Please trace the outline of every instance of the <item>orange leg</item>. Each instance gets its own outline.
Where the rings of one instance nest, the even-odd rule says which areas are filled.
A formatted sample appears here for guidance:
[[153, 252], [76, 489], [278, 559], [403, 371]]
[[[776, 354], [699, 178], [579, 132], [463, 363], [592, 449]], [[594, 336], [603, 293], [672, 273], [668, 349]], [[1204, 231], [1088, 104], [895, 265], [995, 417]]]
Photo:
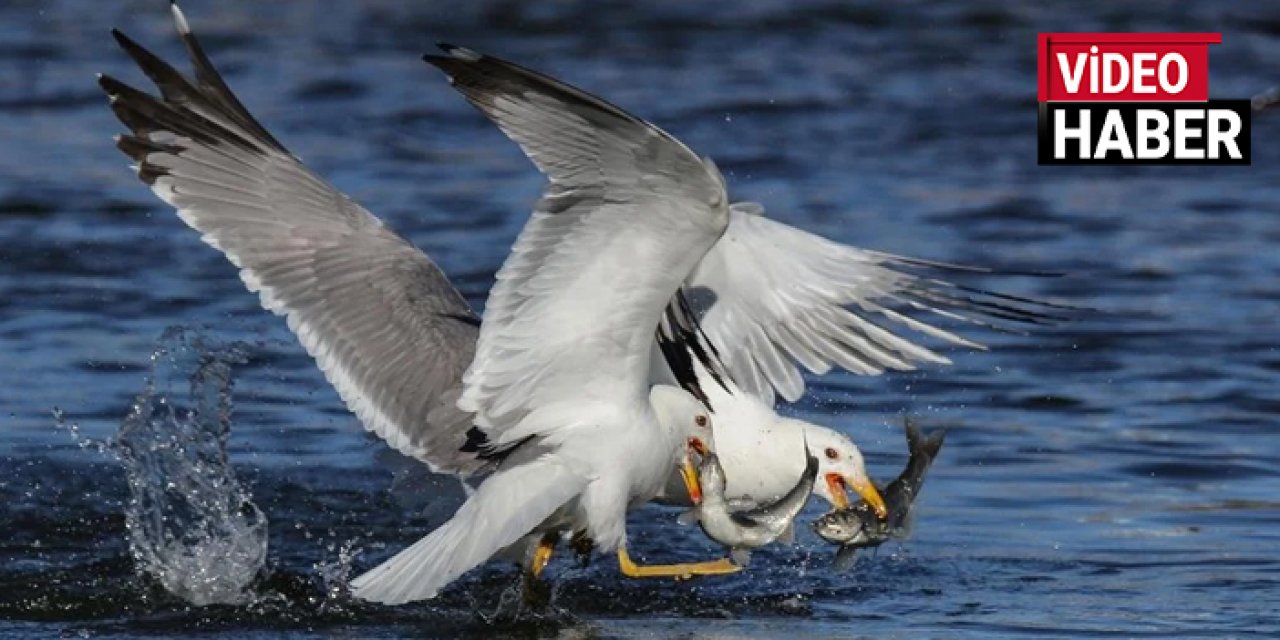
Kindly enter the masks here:
[[617, 553], [620, 570], [624, 575], [634, 578], [657, 577], [669, 577], [679, 579], [687, 579], [694, 576], [717, 575], [727, 575], [741, 571], [742, 567], [735, 564], [726, 557], [715, 561], [661, 565], [637, 565], [630, 557], [625, 547], [619, 547]]
[[539, 577], [551, 559], [555, 546], [559, 539], [558, 532], [549, 532], [543, 536], [533, 554], [528, 572], [535, 578]]

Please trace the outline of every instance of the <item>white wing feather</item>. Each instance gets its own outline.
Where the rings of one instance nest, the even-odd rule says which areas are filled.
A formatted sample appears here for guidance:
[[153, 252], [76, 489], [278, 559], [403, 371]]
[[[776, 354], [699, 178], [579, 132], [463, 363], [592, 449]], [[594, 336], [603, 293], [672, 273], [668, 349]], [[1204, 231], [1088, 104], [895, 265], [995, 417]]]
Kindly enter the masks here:
[[989, 318], [1034, 324], [1055, 318], [1044, 310], [1063, 306], [961, 287], [942, 280], [912, 275], [911, 268], [974, 271], [985, 270], [922, 261], [846, 246], [761, 216], [759, 204], [745, 203], [731, 206], [729, 228], [697, 266], [685, 287], [701, 315], [701, 327], [737, 383], [772, 405], [775, 390], [787, 401], [796, 401], [804, 392], [804, 381], [797, 364], [816, 374], [826, 373], [834, 365], [859, 374], [876, 375], [888, 370], [907, 370], [922, 362], [949, 364], [947, 357], [893, 333], [873, 319], [877, 317], [952, 344], [977, 349], [986, 347], [950, 331], [932, 325], [892, 308], [899, 307], [990, 327]]
[[446, 45], [447, 55], [426, 58], [447, 73], [456, 89], [515, 140], [551, 182], [503, 266], [487, 302], [475, 357], [464, 378], [465, 389], [458, 406], [477, 413], [477, 422], [500, 446], [529, 434], [515, 428], [530, 412], [556, 402], [638, 395], [648, 390], [650, 344], [662, 310], [698, 260], [727, 225], [727, 203], [720, 173], [669, 135], [605, 102], [551, 78], [497, 59]]
[[545, 455], [530, 462], [502, 469], [486, 479], [450, 520], [413, 545], [352, 581], [352, 594], [359, 598], [389, 604], [395, 604], [431, 598], [452, 581], [526, 535], [582, 491], [590, 479], [551, 455]]

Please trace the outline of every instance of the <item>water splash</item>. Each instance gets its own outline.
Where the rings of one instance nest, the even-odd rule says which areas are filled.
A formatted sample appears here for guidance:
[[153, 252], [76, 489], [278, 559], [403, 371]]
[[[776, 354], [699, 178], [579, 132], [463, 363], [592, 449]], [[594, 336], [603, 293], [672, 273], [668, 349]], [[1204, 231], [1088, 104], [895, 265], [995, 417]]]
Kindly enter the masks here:
[[[235, 476], [226, 453], [232, 410], [232, 366], [246, 362], [246, 351], [242, 345], [219, 345], [192, 330], [171, 327], [163, 333], [151, 358], [151, 373], [114, 439], [106, 444], [80, 440], [81, 445], [110, 452], [124, 464], [130, 496], [125, 512], [130, 548], [137, 570], [157, 580], [168, 592], [194, 605], [242, 604], [251, 600], [249, 588], [265, 564], [267, 545], [267, 519]], [[76, 436], [74, 424], [65, 427]]]
[[362, 554], [362, 550], [356, 546], [355, 541], [347, 540], [338, 545], [331, 542], [327, 547], [328, 553], [336, 553], [337, 557], [332, 560], [324, 560], [313, 565], [314, 572], [320, 579], [325, 599], [322, 608], [329, 603], [342, 601], [347, 597], [355, 560]]

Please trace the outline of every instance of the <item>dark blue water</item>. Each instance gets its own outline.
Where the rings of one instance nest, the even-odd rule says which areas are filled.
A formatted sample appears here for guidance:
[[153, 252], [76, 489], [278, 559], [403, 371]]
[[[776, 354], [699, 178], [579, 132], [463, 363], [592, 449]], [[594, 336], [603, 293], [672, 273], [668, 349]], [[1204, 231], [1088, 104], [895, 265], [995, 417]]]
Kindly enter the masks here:
[[[263, 312], [229, 266], [135, 180], [109, 138], [120, 131], [92, 80], [98, 70], [142, 83], [106, 32], [114, 25], [167, 56], [182, 55], [162, 2], [17, 1], [0, 10], [0, 635], [155, 636], [199, 631], [217, 636], [641, 636], [722, 637], [1273, 636], [1280, 633], [1280, 249], [1280, 113], [1255, 117], [1252, 168], [1042, 168], [1035, 165], [1035, 35], [1037, 31], [1222, 31], [1224, 43], [1211, 49], [1213, 98], [1245, 98], [1280, 81], [1280, 4], [1066, 2], [1055, 8], [1011, 8], [998, 1], [939, 7], [927, 3], [743, 2], [716, 8], [673, 2], [643, 8], [624, 3], [332, 3], [188, 2], [187, 13], [241, 99], [298, 155], [429, 253], [478, 305], [542, 183], [521, 154], [418, 59], [438, 39], [491, 51], [567, 78], [660, 124], [721, 165], [735, 199], [759, 200], [778, 219], [859, 246], [948, 261], [1018, 265], [1071, 274], [1055, 279], [974, 283], [1101, 308], [1078, 322], [1025, 335], [985, 335], [990, 353], [953, 353], [955, 366], [876, 378], [828, 375], [794, 412], [848, 432], [867, 451], [874, 475], [891, 478], [902, 464], [901, 415], [952, 430], [923, 496], [915, 536], [836, 574], [830, 549], [812, 536], [758, 554], [750, 570], [735, 577], [679, 584], [622, 581], [607, 560], [585, 569], [553, 564], [556, 613], [487, 621], [516, 582], [501, 570], [472, 574], [435, 603], [383, 609], [328, 595], [326, 579], [351, 548], [359, 571], [426, 532], [430, 519], [392, 493], [382, 444], [366, 436], [278, 318]], [[54, 406], [88, 438], [112, 438], [146, 383], [157, 339], [172, 325], [194, 327], [211, 341], [247, 344], [245, 362], [235, 365], [228, 459], [270, 523], [267, 567], [246, 604], [191, 607], [136, 574], [125, 531], [126, 477], [120, 463], [55, 428]], [[655, 510], [633, 518], [635, 546], [652, 557], [706, 557], [712, 547]]]

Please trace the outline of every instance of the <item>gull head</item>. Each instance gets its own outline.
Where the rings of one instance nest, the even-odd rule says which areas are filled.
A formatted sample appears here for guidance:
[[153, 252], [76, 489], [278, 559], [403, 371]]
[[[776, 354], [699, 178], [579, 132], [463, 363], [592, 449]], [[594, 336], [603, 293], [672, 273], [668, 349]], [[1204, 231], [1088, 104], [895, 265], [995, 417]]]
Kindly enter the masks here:
[[714, 441], [710, 411], [692, 395], [682, 389], [667, 385], [655, 385], [650, 393], [650, 401], [661, 427], [674, 443], [678, 443], [674, 450], [675, 461], [683, 478], [686, 489], [693, 504], [700, 504], [702, 496], [697, 462], [714, 451]]
[[862, 453], [850, 438], [831, 429], [805, 422], [804, 432], [810, 452], [819, 460], [819, 481], [814, 483], [814, 493], [824, 499], [837, 509], [844, 509], [851, 505], [847, 490], [852, 491], [871, 506], [881, 520], [887, 518], [887, 508], [879, 491], [868, 475]]

